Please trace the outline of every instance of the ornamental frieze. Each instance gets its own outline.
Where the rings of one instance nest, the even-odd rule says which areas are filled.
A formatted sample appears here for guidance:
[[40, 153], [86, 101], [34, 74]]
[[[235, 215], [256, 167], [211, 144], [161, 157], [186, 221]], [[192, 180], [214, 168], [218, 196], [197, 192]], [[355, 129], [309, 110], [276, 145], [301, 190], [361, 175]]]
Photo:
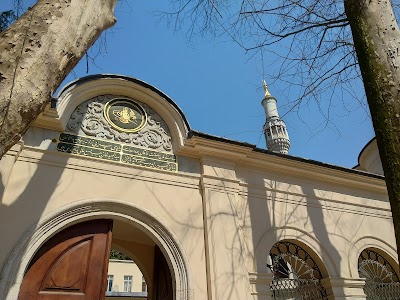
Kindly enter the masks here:
[[65, 133], [60, 133], [56, 147], [57, 151], [81, 156], [114, 162], [118, 162], [130, 165], [134, 165], [163, 170], [175, 172], [178, 170], [175, 155], [168, 153], [151, 150], [134, 146], [130, 146], [114, 142], [110, 142], [87, 137], [73, 135]]

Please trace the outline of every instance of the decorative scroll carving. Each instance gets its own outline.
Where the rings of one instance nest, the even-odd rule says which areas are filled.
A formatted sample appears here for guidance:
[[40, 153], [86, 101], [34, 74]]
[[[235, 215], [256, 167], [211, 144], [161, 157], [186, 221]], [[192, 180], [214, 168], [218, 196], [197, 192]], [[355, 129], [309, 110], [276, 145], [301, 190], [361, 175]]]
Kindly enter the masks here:
[[158, 114], [151, 108], [145, 104], [135, 101], [141, 105], [145, 111], [148, 117], [146, 125], [138, 132], [126, 133], [128, 132], [121, 132], [113, 128], [106, 120], [103, 113], [104, 107], [107, 102], [115, 98], [127, 98], [115, 95], [102, 95], [91, 99], [79, 105], [72, 114], [67, 125], [67, 130], [72, 133], [79, 135], [85, 135], [98, 138], [111, 140], [130, 144], [159, 151], [168, 152], [172, 153], [171, 137], [168, 127]]

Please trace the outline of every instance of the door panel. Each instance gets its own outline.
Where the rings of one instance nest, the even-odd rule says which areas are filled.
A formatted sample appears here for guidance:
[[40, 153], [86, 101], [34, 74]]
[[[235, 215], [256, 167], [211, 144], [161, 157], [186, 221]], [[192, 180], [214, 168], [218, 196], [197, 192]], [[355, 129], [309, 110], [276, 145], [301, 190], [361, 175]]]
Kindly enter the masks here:
[[172, 278], [170, 270], [167, 262], [165, 258], [160, 249], [156, 245], [155, 250], [154, 272], [153, 293], [153, 300], [172, 300], [173, 298]]
[[24, 278], [19, 295], [19, 300], [61, 300], [68, 299], [91, 300], [104, 299], [106, 284], [107, 271], [111, 240], [112, 220], [95, 220], [77, 224], [66, 229], [57, 234], [42, 246], [33, 259]]

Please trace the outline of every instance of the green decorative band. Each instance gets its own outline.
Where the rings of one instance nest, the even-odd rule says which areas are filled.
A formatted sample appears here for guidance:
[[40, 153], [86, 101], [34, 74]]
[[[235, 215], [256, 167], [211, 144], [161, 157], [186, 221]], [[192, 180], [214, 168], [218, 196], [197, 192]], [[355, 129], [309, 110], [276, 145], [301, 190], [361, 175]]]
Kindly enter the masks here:
[[63, 143], [61, 142], [57, 144], [57, 150], [61, 152], [64, 152], [74, 154], [101, 159], [112, 161], [120, 161], [121, 154], [119, 153], [93, 148], [78, 145]]
[[162, 161], [158, 161], [150, 158], [133, 156], [131, 155], [123, 154], [121, 160], [121, 162], [128, 164], [134, 165], [138, 165], [146, 167], [153, 168], [170, 171], [176, 172], [177, 170], [177, 163]]
[[59, 139], [60, 142], [69, 143], [69, 144], [78, 145], [109, 151], [117, 152], [121, 152], [122, 146], [121, 144], [106, 141], [95, 139], [79, 136], [72, 135], [64, 133], [61, 133]]
[[171, 162], [176, 162], [176, 156], [172, 154], [155, 151], [131, 146], [123, 145], [123, 147], [122, 152], [126, 154], [143, 157], [146, 157], [157, 160]]
[[158, 169], [176, 172], [178, 168], [175, 155], [141, 148], [132, 146], [122, 145], [117, 143], [111, 142], [63, 133], [61, 133], [56, 147], [58, 151], [68, 153], [110, 161], [119, 162], [131, 165], [135, 165]]

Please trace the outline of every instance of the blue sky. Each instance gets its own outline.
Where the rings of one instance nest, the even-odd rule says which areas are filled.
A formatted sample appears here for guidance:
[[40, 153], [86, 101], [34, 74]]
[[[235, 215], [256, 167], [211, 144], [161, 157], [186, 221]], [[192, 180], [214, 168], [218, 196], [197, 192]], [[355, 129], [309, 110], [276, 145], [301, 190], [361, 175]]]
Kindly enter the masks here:
[[[261, 102], [263, 95], [261, 80], [265, 77], [272, 95], [278, 99], [278, 107], [287, 125], [292, 144], [289, 154], [337, 165], [349, 167], [356, 165], [359, 152], [374, 135], [369, 115], [349, 96], [345, 96], [345, 101], [335, 101], [330, 110], [330, 124], [325, 127], [317, 106], [312, 104], [302, 107], [300, 114], [294, 113], [285, 114], [286, 104], [297, 96], [287, 83], [277, 81], [272, 83], [268, 74], [280, 66], [279, 62], [263, 67], [259, 55], [252, 56], [225, 37], [214, 38], [207, 36], [188, 42], [184, 28], [176, 33], [155, 15], [155, 10], [167, 9], [155, 1], [145, 1], [129, 0], [119, 4], [116, 10], [117, 24], [106, 35], [107, 46], [96, 58], [94, 64], [90, 62], [87, 74], [85, 58], [66, 79], [65, 83], [86, 75], [101, 73], [115, 73], [134, 77], [147, 82], [167, 94], [181, 107], [193, 129], [206, 133], [240, 141], [256, 144], [260, 148], [266, 148], [262, 128], [265, 118]], [[0, 11], [10, 8], [11, 0], [3, 0], [0, 4]], [[357, 94], [363, 94], [361, 85], [354, 88]], [[27, 5], [35, 1], [26, 1]], [[268, 57], [264, 57], [264, 61], [268, 61]]]

